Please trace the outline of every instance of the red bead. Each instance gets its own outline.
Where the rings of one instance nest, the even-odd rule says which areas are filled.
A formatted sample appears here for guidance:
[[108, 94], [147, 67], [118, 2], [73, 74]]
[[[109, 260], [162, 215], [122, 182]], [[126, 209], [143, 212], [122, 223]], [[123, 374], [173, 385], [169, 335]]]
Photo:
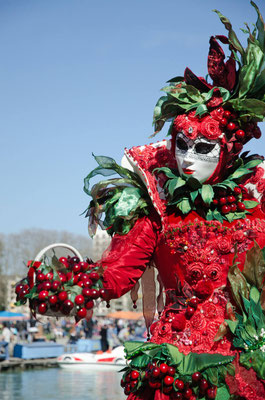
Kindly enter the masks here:
[[158, 367], [154, 367], [151, 371], [151, 375], [155, 378], [159, 377], [160, 375], [160, 369]]
[[237, 209], [237, 207], [235, 203], [234, 203], [230, 205], [231, 211], [231, 212], [235, 212]]
[[87, 313], [87, 309], [83, 307], [84, 308], [82, 308], [79, 310], [78, 310], [77, 314], [79, 318], [85, 318]]
[[241, 190], [238, 186], [233, 189], [235, 190], [233, 190], [236, 195], [237, 195], [241, 194]]
[[100, 296], [102, 299], [106, 299], [108, 295], [107, 290], [105, 289], [100, 289], [99, 292]]
[[216, 388], [209, 388], [206, 393], [207, 394], [207, 398], [210, 399], [215, 399], [216, 397]]
[[83, 296], [87, 297], [91, 297], [91, 295], [92, 289], [86, 288], [87, 287], [83, 288], [82, 292]]
[[229, 203], [233, 203], [237, 200], [236, 199], [233, 195], [229, 196], [228, 195], [227, 199]]
[[48, 291], [51, 290], [52, 286], [52, 283], [50, 281], [46, 281], [42, 283], [43, 287], [43, 289]]
[[220, 123], [222, 126], [226, 126], [228, 122], [229, 121], [225, 118], [222, 118], [220, 122]]
[[245, 135], [245, 132], [243, 130], [239, 129], [240, 130], [237, 130], [235, 134], [237, 139], [241, 140], [244, 139]]
[[225, 197], [221, 197], [219, 200], [219, 204], [221, 205], [225, 205], [227, 202], [227, 198]]
[[49, 298], [49, 303], [53, 305], [57, 303], [58, 299], [56, 295], [51, 295]]
[[186, 310], [186, 316], [190, 318], [194, 314], [195, 310], [193, 307], [189, 306], [188, 306]]
[[51, 272], [48, 272], [45, 276], [46, 280], [53, 280], [53, 272], [49, 271]]
[[38, 298], [41, 300], [46, 300], [44, 299], [48, 298], [49, 294], [47, 290], [43, 290], [38, 294]]
[[238, 211], [244, 211], [245, 209], [246, 208], [244, 203], [240, 202], [239, 203], [238, 201], [237, 206]]
[[213, 199], [213, 201], [212, 201], [214, 205], [218, 205], [218, 200], [217, 199]]
[[209, 386], [207, 381], [206, 379], [202, 379], [200, 382], [199, 386], [202, 391], [205, 391], [208, 387]]
[[161, 373], [166, 374], [168, 370], [168, 368], [169, 368], [167, 364], [163, 363], [160, 365], [160, 369]]
[[68, 261], [66, 257], [61, 257], [59, 258], [59, 262], [61, 262], [67, 269], [69, 266], [69, 265]]
[[138, 382], [138, 380], [132, 380], [130, 383], [131, 389], [133, 389], [137, 386]]
[[195, 382], [199, 382], [202, 376], [200, 372], [196, 372], [192, 374], [192, 381]]
[[42, 273], [38, 273], [36, 277], [36, 280], [39, 282], [43, 282], [45, 279], [45, 275]]
[[131, 380], [135, 380], [138, 379], [139, 375], [140, 375], [138, 371], [137, 370], [133, 370], [130, 375]]
[[183, 394], [185, 399], [190, 399], [192, 397], [193, 393], [191, 389], [189, 388], [187, 388], [184, 392]]
[[68, 295], [66, 291], [61, 291], [58, 295], [59, 300], [61, 301], [65, 301], [68, 297]]
[[172, 376], [166, 375], [168, 376], [165, 376], [164, 380], [164, 384], [167, 385], [172, 385], [174, 381], [174, 380], [173, 376]]
[[74, 305], [72, 301], [68, 299], [63, 302], [63, 306], [69, 309], [70, 311], [74, 306]]
[[18, 296], [20, 299], [24, 299], [25, 295], [29, 293], [29, 290], [28, 289], [24, 289], [24, 288], [20, 290]]
[[73, 273], [72, 272], [68, 272], [67, 271], [66, 276], [67, 281], [71, 280], [73, 276]]
[[227, 214], [231, 211], [231, 207], [227, 205], [223, 205], [221, 210], [223, 214]]
[[89, 278], [94, 281], [100, 280], [99, 279], [100, 277], [98, 273], [96, 272], [92, 272], [89, 274]]
[[98, 299], [100, 294], [99, 295], [99, 291], [95, 289], [92, 289], [91, 293], [91, 297], [94, 299]]
[[88, 310], [93, 308], [94, 304], [93, 300], [89, 300], [89, 301], [85, 303], [85, 308], [88, 309]]
[[124, 391], [125, 395], [129, 395], [131, 390], [130, 384], [126, 384], [125, 389]]
[[232, 122], [229, 122], [227, 126], [227, 129], [230, 131], [234, 131], [236, 128], [236, 124]]
[[47, 306], [46, 303], [41, 303], [38, 307], [38, 312], [41, 314], [45, 314], [47, 310]]
[[225, 118], [230, 118], [231, 116], [231, 112], [229, 110], [225, 110], [223, 115], [224, 115]]
[[61, 282], [56, 280], [52, 282], [52, 288], [50, 288], [54, 291], [57, 291], [60, 286], [61, 286]]
[[64, 283], [68, 280], [66, 280], [66, 275], [64, 273], [60, 272], [58, 274], [61, 282]]
[[84, 287], [84, 282], [83, 281], [79, 281], [78, 283], [77, 281], [77, 285], [82, 288]]
[[81, 266], [79, 264], [75, 264], [72, 268], [72, 270], [74, 274], [78, 274], [81, 270]]
[[85, 280], [83, 280], [83, 287], [88, 288], [90, 288], [92, 285], [92, 281], [89, 279]]
[[169, 367], [168, 372], [167, 371], [168, 375], [173, 376], [174, 376], [176, 371], [174, 367]]
[[181, 391], [184, 389], [185, 385], [183, 381], [178, 379], [175, 380], [175, 385], [177, 388], [178, 389]]
[[24, 285], [22, 284], [18, 284], [15, 289], [16, 294], [18, 294], [24, 287]]
[[188, 304], [192, 307], [196, 309], [199, 303], [199, 299], [195, 297], [190, 299]]
[[82, 262], [79, 262], [79, 264], [81, 268], [81, 269], [83, 272], [87, 270], [89, 266], [90, 265], [86, 262], [84, 261], [80, 261]]
[[80, 305], [84, 303], [85, 299], [83, 295], [77, 295], [75, 298], [75, 303], [78, 305]]

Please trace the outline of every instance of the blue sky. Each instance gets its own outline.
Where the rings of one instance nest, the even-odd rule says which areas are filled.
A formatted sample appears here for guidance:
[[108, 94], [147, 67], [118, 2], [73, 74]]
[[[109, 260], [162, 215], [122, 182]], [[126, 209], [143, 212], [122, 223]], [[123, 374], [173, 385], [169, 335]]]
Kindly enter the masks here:
[[[0, 154], [1, 188], [0, 233], [10, 233], [33, 227], [48, 229], [68, 230], [74, 233], [87, 234], [87, 222], [80, 214], [87, 206], [89, 199], [83, 192], [83, 179], [96, 165], [91, 154], [111, 156], [120, 162], [124, 148], [150, 142], [149, 136], [152, 132], [152, 116], [154, 105], [161, 94], [160, 90], [168, 79], [182, 74], [187, 65], [198, 75], [206, 75], [206, 68], [209, 36], [213, 34], [225, 34], [224, 29], [217, 16], [211, 10], [216, 8], [230, 18], [236, 31], [246, 22], [256, 22], [256, 15], [248, 0], [206, 0], [199, 2], [195, 0], [133, 0], [102, 0], [98, 2], [87, 0], [0, 0]], [[264, 153], [264, 138], [249, 145], [252, 151]], [[260, 10], [265, 14], [264, 0], [257, 0]], [[160, 141], [165, 135], [165, 130], [156, 138]], [[244, 41], [244, 35], [239, 33], [240, 38]]]

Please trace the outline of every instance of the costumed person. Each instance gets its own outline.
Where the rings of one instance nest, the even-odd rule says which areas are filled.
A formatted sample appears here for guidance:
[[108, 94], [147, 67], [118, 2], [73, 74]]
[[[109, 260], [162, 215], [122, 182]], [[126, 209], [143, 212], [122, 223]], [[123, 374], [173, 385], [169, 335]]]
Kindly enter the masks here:
[[[102, 296], [108, 301], [121, 296], [131, 290], [132, 302], [136, 303], [140, 277], [143, 291], [143, 311], [149, 334], [147, 343], [133, 342], [124, 343], [128, 363], [121, 382], [128, 400], [225, 399], [261, 400], [265, 398], [265, 292], [264, 288], [265, 266], [265, 185], [263, 157], [241, 152], [245, 143], [262, 135], [256, 123], [263, 120], [265, 115], [265, 29], [263, 20], [255, 3], [251, 2], [259, 16], [252, 32], [247, 25], [248, 43], [246, 50], [242, 47], [228, 19], [216, 12], [228, 31], [228, 38], [220, 35], [211, 37], [208, 64], [210, 83], [186, 69], [183, 77], [172, 78], [164, 89], [165, 95], [159, 99], [154, 112], [155, 133], [161, 130], [166, 121], [171, 121], [168, 140], [126, 150], [121, 167], [112, 159], [105, 157], [95, 157], [99, 166], [86, 177], [84, 190], [93, 197], [87, 212], [91, 234], [95, 233], [97, 224], [102, 224], [113, 237], [110, 246], [101, 259], [91, 266], [93, 273], [100, 277], [103, 288]], [[99, 174], [107, 176], [118, 173], [120, 178], [107, 179], [89, 188], [90, 179]], [[227, 61], [219, 42], [229, 46], [231, 54]], [[160, 292], [156, 299], [155, 288], [155, 268], [158, 273]], [[157, 308], [159, 320], [152, 322]], [[163, 306], [163, 292], [166, 298]], [[104, 221], [99, 220], [103, 213]]]

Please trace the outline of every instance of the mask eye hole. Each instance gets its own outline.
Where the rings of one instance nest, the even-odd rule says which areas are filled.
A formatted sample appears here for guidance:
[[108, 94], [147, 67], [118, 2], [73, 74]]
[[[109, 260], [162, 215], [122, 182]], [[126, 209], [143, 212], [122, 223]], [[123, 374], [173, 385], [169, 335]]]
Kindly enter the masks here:
[[184, 139], [180, 138], [177, 138], [176, 144], [177, 148], [181, 150], [186, 151], [188, 150], [188, 146]]
[[195, 145], [195, 151], [200, 154], [207, 154], [211, 152], [214, 149], [215, 145], [215, 144], [206, 143], [204, 142], [200, 142]]

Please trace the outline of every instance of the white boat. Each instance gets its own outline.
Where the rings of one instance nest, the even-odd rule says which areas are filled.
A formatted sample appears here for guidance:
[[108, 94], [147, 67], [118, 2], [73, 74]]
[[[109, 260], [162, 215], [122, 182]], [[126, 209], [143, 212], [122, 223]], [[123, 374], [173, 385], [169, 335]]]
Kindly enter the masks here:
[[57, 360], [58, 365], [62, 368], [75, 369], [82, 369], [105, 370], [111, 370], [113, 369], [118, 370], [122, 368], [126, 365], [126, 360], [124, 356], [124, 346], [119, 346], [112, 350], [112, 351], [92, 353], [88, 353], [84, 352], [80, 353], [66, 353], [58, 357]]

